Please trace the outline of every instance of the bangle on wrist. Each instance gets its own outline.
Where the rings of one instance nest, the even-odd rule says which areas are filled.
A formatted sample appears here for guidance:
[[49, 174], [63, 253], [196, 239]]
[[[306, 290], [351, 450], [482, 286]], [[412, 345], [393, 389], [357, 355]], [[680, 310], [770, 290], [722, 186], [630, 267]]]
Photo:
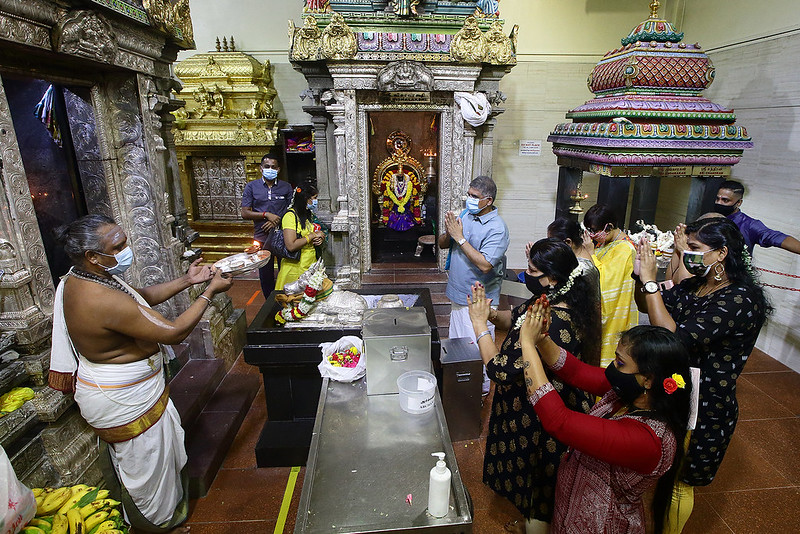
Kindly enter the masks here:
[[476, 343], [480, 341], [481, 338], [490, 334], [489, 330], [485, 330], [479, 334], [476, 338]]
[[208, 297], [202, 294], [198, 296], [198, 299], [202, 299], [207, 301], [208, 305], [210, 305], [212, 304], [212, 300]]
[[267, 219], [267, 212], [262, 212], [262, 219]]

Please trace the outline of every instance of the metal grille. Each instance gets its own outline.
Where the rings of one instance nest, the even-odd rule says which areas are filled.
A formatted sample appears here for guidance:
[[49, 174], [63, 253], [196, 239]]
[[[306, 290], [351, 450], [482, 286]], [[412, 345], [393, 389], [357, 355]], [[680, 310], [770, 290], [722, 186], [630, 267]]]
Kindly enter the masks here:
[[242, 195], [246, 184], [245, 163], [245, 157], [192, 157], [192, 172], [197, 203], [197, 220], [241, 220], [241, 205]]

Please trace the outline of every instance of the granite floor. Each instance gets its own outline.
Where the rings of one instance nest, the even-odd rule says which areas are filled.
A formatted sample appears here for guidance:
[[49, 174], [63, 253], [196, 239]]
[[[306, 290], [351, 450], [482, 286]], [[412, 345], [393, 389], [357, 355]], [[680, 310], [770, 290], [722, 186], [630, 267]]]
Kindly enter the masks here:
[[[694, 512], [684, 532], [690, 534], [714, 534], [787, 533], [800, 532], [800, 379], [800, 375], [757, 349], [751, 356], [738, 383], [740, 418], [736, 431], [717, 477], [710, 486], [697, 489]], [[291, 484], [291, 468], [256, 468], [254, 447], [267, 416], [262, 385], [227, 456], [223, 466], [206, 497], [192, 501], [189, 523], [192, 534], [211, 534], [247, 532], [293, 532], [304, 469], [299, 470], [295, 484]], [[474, 504], [474, 534], [502, 533], [505, 522], [520, 517], [516, 509], [481, 483], [485, 439], [453, 443], [459, 467]], [[257, 280], [238, 280], [229, 293], [236, 307], [245, 307], [249, 323], [264, 302]], [[231, 373], [254, 374], [258, 370], [246, 364], [240, 356]], [[489, 412], [484, 408], [484, 421]]]

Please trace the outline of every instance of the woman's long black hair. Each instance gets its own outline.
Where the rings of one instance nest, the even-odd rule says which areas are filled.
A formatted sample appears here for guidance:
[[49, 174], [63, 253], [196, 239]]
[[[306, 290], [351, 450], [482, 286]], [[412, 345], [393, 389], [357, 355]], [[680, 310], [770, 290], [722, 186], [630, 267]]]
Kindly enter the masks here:
[[314, 184], [309, 181], [304, 181], [300, 186], [296, 187], [293, 202], [293, 210], [296, 214], [300, 228], [304, 228], [307, 222], [313, 218], [313, 215], [311, 211], [308, 207], [308, 203], [311, 198], [319, 193], [318, 192]]
[[[744, 286], [752, 293], [756, 308], [754, 312], [762, 316], [762, 323], [773, 310], [768, 298], [763, 288], [759, 283], [742, 235], [736, 224], [726, 218], [716, 218], [702, 219], [689, 224], [685, 230], [686, 235], [693, 235], [700, 242], [710, 247], [714, 250], [727, 246], [728, 252], [724, 262], [725, 271], [729, 280], [733, 285]], [[705, 281], [702, 277], [696, 276], [687, 280], [689, 289], [693, 290], [701, 286]]]
[[[619, 344], [628, 348], [631, 357], [637, 365], [639, 374], [652, 379], [652, 385], [647, 394], [652, 412], [649, 416], [664, 422], [675, 437], [676, 449], [671, 467], [657, 482], [653, 502], [654, 533], [659, 534], [663, 532], [667, 512], [670, 506], [679, 470], [684, 456], [692, 387], [689, 366], [689, 358], [686, 348], [674, 333], [663, 327], [648, 325], [639, 325], [622, 333]], [[685, 383], [685, 387], [676, 389], [673, 393], [668, 393], [664, 386], [665, 380], [671, 378], [675, 374], [679, 374]]]
[[[582, 347], [582, 360], [593, 365], [598, 365], [600, 361], [601, 339], [601, 311], [598, 303], [594, 297], [594, 291], [584, 276], [577, 276], [574, 280], [572, 288], [564, 295], [558, 297], [551, 304], [557, 305], [560, 301], [567, 305], [572, 312], [571, 317], [581, 341]], [[537, 241], [530, 249], [530, 260], [535, 267], [550, 278], [556, 280], [558, 284], [553, 288], [557, 291], [564, 286], [573, 270], [578, 267], [578, 261], [572, 249], [564, 242], [557, 238], [547, 238]]]

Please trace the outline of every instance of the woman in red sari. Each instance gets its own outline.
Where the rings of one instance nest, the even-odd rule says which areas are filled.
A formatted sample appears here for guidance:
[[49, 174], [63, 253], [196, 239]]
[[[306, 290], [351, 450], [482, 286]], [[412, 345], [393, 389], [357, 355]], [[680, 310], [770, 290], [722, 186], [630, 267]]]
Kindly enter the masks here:
[[[557, 346], [547, 335], [550, 314], [547, 300], [542, 296], [528, 313], [520, 332], [524, 373], [530, 401], [547, 432], [571, 448], [559, 466], [551, 534], [644, 534], [646, 530], [642, 496], [652, 485], [656, 486], [653, 504], [654, 532], [660, 534], [664, 531], [666, 512], [672, 496], [676, 472], [683, 454], [683, 448], [676, 445], [684, 441], [688, 422], [691, 389], [687, 352], [677, 337], [666, 329], [653, 326], [637, 326], [623, 333], [617, 347], [615, 360], [605, 369], [587, 365]], [[566, 382], [603, 398], [586, 414], [568, 410], [545, 374], [545, 364]]]

